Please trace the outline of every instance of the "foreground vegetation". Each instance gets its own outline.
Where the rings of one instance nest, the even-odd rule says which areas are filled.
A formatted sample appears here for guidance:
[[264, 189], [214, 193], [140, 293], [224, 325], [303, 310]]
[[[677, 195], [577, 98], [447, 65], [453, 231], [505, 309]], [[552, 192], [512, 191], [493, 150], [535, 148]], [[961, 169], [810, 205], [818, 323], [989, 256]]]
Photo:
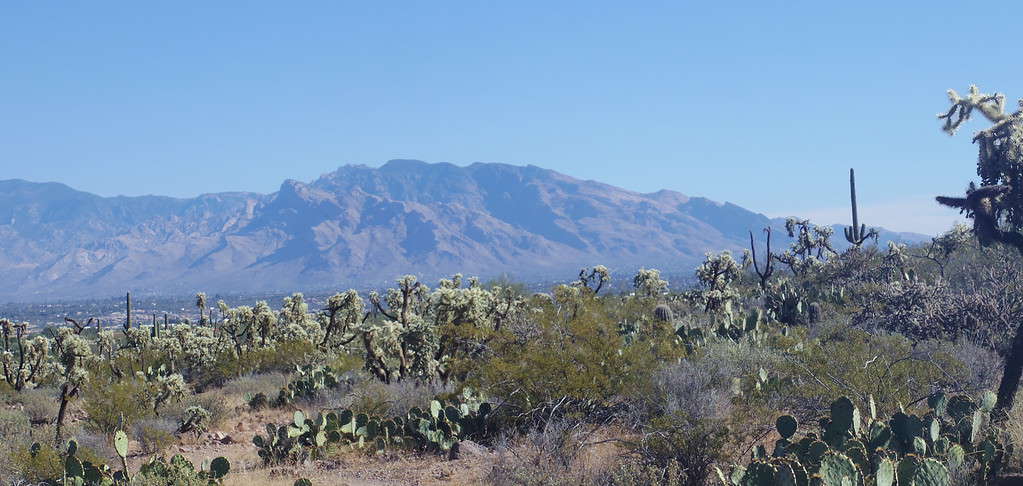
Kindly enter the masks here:
[[[510, 282], [486, 283], [456, 275], [431, 288], [409, 275], [382, 294], [349, 291], [331, 296], [324, 309], [310, 309], [300, 293], [285, 298], [276, 309], [266, 302], [232, 308], [196, 295], [199, 322], [102, 329], [69, 319], [69, 325], [32, 335], [24, 324], [0, 320], [3, 350], [0, 386], [0, 480], [7, 484], [222, 484], [239, 471], [257, 471], [303, 485], [312, 465], [354, 455], [386, 461], [409, 456], [457, 459], [473, 454], [485, 456], [482, 482], [499, 485], [812, 484], [992, 484], [1019, 471], [1023, 416], [1013, 405], [1023, 361], [1023, 262], [1018, 229], [1023, 206], [1014, 185], [1023, 166], [1020, 114], [1004, 115], [1004, 99], [972, 91], [966, 99], [953, 94], [949, 132], [977, 108], [995, 124], [980, 135], [982, 187], [941, 202], [965, 209], [977, 226], [954, 228], [925, 245], [876, 247], [876, 233], [857, 222], [844, 234], [850, 249], [835, 251], [830, 228], [791, 218], [786, 225], [791, 247], [774, 252], [770, 228], [738, 259], [727, 252], [709, 255], [696, 272], [697, 287], [675, 290], [654, 270], [639, 270], [627, 295], [606, 292], [612, 273], [602, 265], [582, 270], [574, 281], [531, 296]], [[264, 421], [252, 432], [236, 427], [251, 456], [196, 458], [210, 442], [231, 443], [219, 429], [238, 419]]]

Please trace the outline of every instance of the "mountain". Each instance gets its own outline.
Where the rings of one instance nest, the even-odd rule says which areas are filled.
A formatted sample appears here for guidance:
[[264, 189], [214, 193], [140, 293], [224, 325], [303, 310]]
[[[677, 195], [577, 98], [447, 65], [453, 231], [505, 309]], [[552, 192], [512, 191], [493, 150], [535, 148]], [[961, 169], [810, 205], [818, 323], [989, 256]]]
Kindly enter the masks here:
[[[568, 276], [581, 266], [599, 263], [630, 271], [640, 265], [687, 271], [708, 251], [744, 248], [749, 230], [782, 223], [729, 203], [722, 203], [665, 190], [645, 195], [594, 181], [583, 181], [540, 167], [477, 163], [466, 167], [409, 160], [391, 160], [381, 167], [345, 166], [310, 183], [286, 180], [274, 194], [220, 193], [185, 199], [156, 196], [100, 197], [56, 183], [35, 183], [18, 180], [0, 181], [0, 268], [6, 280], [0, 288], [0, 300], [24, 301], [114, 295], [127, 290], [144, 293], [186, 293], [198, 290], [245, 292], [334, 289], [383, 285], [404, 272], [431, 278], [456, 272], [484, 276], [508, 273], [520, 278]], [[915, 242], [923, 235], [884, 233], [882, 237]]]

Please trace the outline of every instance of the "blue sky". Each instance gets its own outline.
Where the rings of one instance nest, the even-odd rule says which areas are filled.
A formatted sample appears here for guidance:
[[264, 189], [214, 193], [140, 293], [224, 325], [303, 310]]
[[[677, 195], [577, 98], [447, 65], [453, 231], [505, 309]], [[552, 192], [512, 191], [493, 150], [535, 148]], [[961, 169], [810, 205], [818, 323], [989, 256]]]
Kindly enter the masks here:
[[961, 192], [975, 173], [975, 150], [968, 137], [978, 122], [953, 139], [941, 133], [934, 115], [946, 108], [945, 89], [964, 90], [971, 83], [1006, 93], [1012, 101], [1023, 96], [1020, 38], [1013, 25], [1023, 16], [1023, 2], [987, 2], [980, 9], [963, 2], [249, 2], [44, 2], [4, 1], [0, 13], [0, 177], [60, 182], [103, 195], [163, 194], [181, 196], [228, 190], [274, 191], [285, 178], [309, 180], [348, 162], [376, 165], [397, 157], [467, 164], [477, 161], [537, 165], [647, 193], [663, 188], [732, 202], [770, 215], [805, 214], [829, 223], [847, 220], [847, 169], [856, 166], [863, 221], [902, 230], [939, 232], [959, 216], [932, 203], [935, 194]]

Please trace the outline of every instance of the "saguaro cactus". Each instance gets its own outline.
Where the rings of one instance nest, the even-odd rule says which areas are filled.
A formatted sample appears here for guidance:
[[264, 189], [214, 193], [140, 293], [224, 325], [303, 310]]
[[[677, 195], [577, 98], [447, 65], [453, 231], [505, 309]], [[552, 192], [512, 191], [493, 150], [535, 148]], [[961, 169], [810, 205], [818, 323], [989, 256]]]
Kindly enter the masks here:
[[760, 286], [762, 290], [766, 290], [768, 282], [774, 271], [773, 258], [771, 250], [771, 241], [772, 231], [770, 227], [765, 227], [763, 231], [766, 233], [766, 255], [763, 269], [761, 269], [757, 256], [754, 238], [752, 231], [749, 232], [750, 238], [750, 258], [755, 271], [760, 281]]
[[126, 320], [124, 326], [125, 331], [131, 328], [131, 313], [132, 307], [131, 300], [131, 296], [130, 292], [126, 292]]
[[858, 211], [856, 197], [854, 168], [850, 168], [850, 191], [852, 218], [852, 226], [844, 230], [846, 240], [855, 247], [859, 247], [868, 239], [873, 238], [876, 240], [878, 233], [874, 227], [868, 230], [865, 224], [861, 225], [858, 218]]

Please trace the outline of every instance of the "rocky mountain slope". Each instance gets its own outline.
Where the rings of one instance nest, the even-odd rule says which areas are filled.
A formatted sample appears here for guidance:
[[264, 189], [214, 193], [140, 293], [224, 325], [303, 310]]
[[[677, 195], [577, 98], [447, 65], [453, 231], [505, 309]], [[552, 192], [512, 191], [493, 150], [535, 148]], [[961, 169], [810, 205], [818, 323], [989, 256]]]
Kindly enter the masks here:
[[[744, 247], [748, 231], [779, 222], [729, 203], [719, 203], [670, 191], [642, 194], [592, 181], [583, 181], [540, 167], [477, 163], [467, 167], [395, 159], [378, 168], [347, 165], [310, 183], [287, 180], [274, 194], [236, 193], [207, 194], [189, 200], [155, 196], [105, 198], [75, 190], [62, 184], [0, 180], [0, 267], [6, 284], [0, 287], [0, 300], [22, 301], [114, 295], [121, 292], [184, 293], [199, 290], [245, 292], [321, 289], [385, 284], [401, 273], [416, 273], [430, 278], [454, 272], [486, 276], [508, 273], [520, 278], [570, 275], [582, 265], [602, 264], [629, 269], [642, 265], [678, 270], [695, 264], [705, 252]], [[913, 240], [921, 235], [884, 233], [886, 238]]]

